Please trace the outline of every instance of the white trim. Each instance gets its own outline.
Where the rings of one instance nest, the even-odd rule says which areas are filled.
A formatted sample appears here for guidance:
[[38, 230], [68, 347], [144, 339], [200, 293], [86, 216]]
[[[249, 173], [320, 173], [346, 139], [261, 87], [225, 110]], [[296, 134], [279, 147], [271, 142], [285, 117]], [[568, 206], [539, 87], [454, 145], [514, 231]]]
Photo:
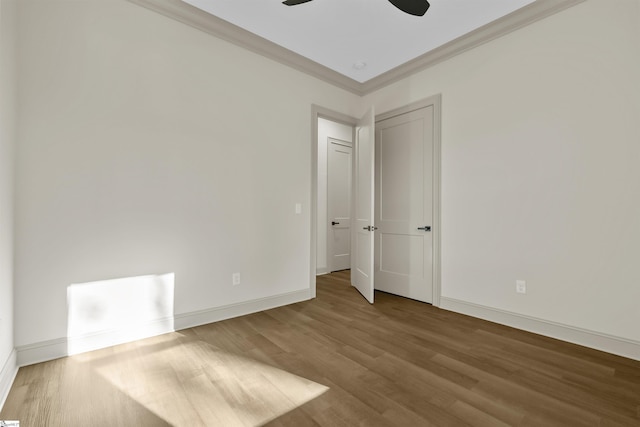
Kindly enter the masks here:
[[122, 330], [107, 331], [76, 338], [60, 338], [17, 347], [15, 352], [13, 366], [25, 366], [64, 357], [69, 355], [69, 344], [73, 343], [75, 348], [84, 351], [88, 351], [133, 341], [171, 332], [245, 315], [307, 300], [309, 296], [308, 289], [302, 290], [209, 309], [176, 315], [171, 318], [159, 319]]
[[335, 86], [362, 96], [360, 88], [361, 84], [354, 80], [292, 51], [256, 35], [240, 27], [230, 23], [180, 0], [127, 0], [133, 3], [156, 12], [243, 48], [331, 84]]
[[640, 342], [611, 335], [524, 315], [495, 308], [446, 297], [442, 297], [440, 308], [478, 318], [553, 338], [554, 338], [640, 361]]
[[318, 274], [317, 261], [317, 235], [318, 185], [318, 118], [324, 118], [336, 122], [346, 124], [353, 127], [355, 133], [355, 127], [357, 123], [357, 119], [342, 113], [338, 112], [313, 104], [311, 106], [311, 144], [310, 167], [311, 175], [310, 226], [310, 268], [309, 291], [309, 299], [316, 298], [316, 275]]
[[304, 301], [309, 299], [308, 289], [296, 291], [282, 294], [253, 300], [245, 302], [218, 307], [210, 309], [177, 315], [174, 317], [175, 321], [175, 329], [180, 330], [228, 319], [271, 309]]
[[17, 360], [16, 351], [17, 350], [13, 349], [4, 363], [0, 372], [0, 410], [3, 408], [18, 371], [18, 367]]
[[432, 195], [433, 222], [432, 226], [434, 231], [433, 238], [433, 270], [432, 274], [433, 280], [432, 299], [432, 305], [439, 308], [441, 304], [441, 292], [442, 288], [441, 277], [441, 258], [442, 250], [441, 246], [442, 238], [441, 213], [442, 209], [441, 199], [442, 187], [442, 141], [441, 136], [442, 114], [442, 95], [438, 94], [433, 97], [434, 112], [433, 121], [434, 142], [433, 147], [433, 197]]
[[133, 3], [139, 5], [258, 54], [317, 78], [333, 85], [361, 96], [372, 92], [469, 50], [573, 6], [586, 0], [538, 0], [528, 5], [439, 47], [395, 68], [365, 82], [361, 83], [252, 33], [179, 0], [127, 0]]
[[77, 354], [100, 349], [155, 336], [173, 332], [174, 319], [170, 317], [161, 318], [130, 325], [125, 329], [117, 329], [97, 332], [80, 336], [66, 337], [67, 351], [68, 355]]
[[538, 0], [528, 5], [462, 36], [361, 84], [359, 90], [365, 94], [368, 94], [449, 59], [462, 53], [498, 38], [585, 1], [586, 0]]
[[17, 347], [17, 363], [19, 367], [21, 367], [52, 360], [67, 356], [68, 354], [68, 347], [67, 338], [59, 338], [56, 339], [39, 342]]
[[329, 274], [330, 273], [328, 269], [329, 268], [316, 268], [316, 276]]

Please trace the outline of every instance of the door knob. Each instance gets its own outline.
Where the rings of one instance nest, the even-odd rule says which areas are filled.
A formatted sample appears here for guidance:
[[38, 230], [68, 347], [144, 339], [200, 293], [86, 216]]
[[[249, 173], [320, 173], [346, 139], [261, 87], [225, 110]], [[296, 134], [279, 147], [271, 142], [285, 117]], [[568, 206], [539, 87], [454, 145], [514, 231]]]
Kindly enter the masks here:
[[330, 223], [333, 225], [338, 225], [341, 223], [333, 221]]
[[431, 231], [431, 226], [426, 226], [422, 227], [418, 227], [418, 230], [429, 231]]

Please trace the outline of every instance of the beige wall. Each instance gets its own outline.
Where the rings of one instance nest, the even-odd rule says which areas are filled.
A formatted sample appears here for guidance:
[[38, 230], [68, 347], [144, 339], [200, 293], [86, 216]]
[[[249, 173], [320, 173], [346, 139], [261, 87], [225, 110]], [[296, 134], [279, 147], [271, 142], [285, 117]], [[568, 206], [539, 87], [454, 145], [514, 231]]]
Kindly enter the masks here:
[[[310, 111], [312, 103], [355, 117], [372, 103], [380, 113], [441, 92], [442, 96], [442, 296], [638, 341], [640, 272], [636, 265], [640, 247], [640, 127], [639, 43], [640, 13], [637, 0], [591, 0], [461, 55], [362, 99], [124, 1], [23, 0], [19, 1], [19, 105], [16, 216], [16, 345], [26, 345], [66, 336], [66, 291], [69, 284], [131, 276], [175, 272], [175, 315], [309, 288], [310, 246]], [[515, 294], [515, 279], [527, 280], [528, 294]], [[231, 287], [231, 272], [242, 272], [242, 285]], [[0, 209], [9, 212], [10, 200], [6, 195]], [[293, 214], [296, 202], [302, 203], [303, 215]]]
[[[454, 58], [364, 98], [364, 105], [374, 104], [377, 112], [383, 112], [441, 92], [442, 96], [442, 296], [640, 342], [640, 267], [640, 82], [640, 2], [633, 0], [591, 0]], [[515, 280], [527, 280], [528, 294], [515, 294]]]
[[[311, 104], [317, 104], [352, 116], [358, 110], [358, 97], [123, 0], [88, 1], [20, 1], [20, 142], [17, 152], [16, 346], [65, 337], [67, 325], [66, 291], [70, 284], [132, 276], [175, 272], [175, 315], [188, 313], [310, 288], [310, 160]], [[232, 272], [241, 272], [242, 284], [232, 287]], [[302, 215], [295, 215], [295, 203], [302, 203]]]
[[16, 95], [15, 86], [15, 38], [16, 2], [12, 0], [0, 0], [0, 7], [0, 407], [3, 402], [5, 388], [13, 378], [15, 362], [11, 363], [10, 358], [14, 347], [13, 332], [13, 177], [13, 153], [16, 136], [15, 131], [15, 99]]

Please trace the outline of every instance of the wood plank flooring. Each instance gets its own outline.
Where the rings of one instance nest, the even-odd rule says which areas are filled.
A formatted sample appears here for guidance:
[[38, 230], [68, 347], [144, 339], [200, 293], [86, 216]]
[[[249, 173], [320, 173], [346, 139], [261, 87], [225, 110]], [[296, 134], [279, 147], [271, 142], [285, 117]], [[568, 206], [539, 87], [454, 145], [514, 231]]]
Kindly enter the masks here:
[[0, 419], [20, 419], [21, 427], [40, 426], [296, 426], [640, 426], [640, 366], [639, 362], [438, 309], [422, 303], [378, 292], [375, 305], [369, 305], [349, 284], [349, 271], [318, 277], [317, 299], [88, 353], [21, 368], [1, 413]]

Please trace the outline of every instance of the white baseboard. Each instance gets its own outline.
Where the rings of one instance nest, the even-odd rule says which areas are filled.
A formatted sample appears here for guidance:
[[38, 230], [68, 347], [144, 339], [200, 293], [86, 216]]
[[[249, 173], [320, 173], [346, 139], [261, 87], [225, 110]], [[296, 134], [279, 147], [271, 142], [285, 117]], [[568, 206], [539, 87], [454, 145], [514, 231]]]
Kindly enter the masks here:
[[296, 291], [269, 297], [262, 298], [240, 303], [194, 312], [176, 315], [175, 318], [175, 330], [179, 330], [219, 321], [249, 314], [274, 308], [299, 302], [304, 301], [309, 299], [309, 288], [304, 290]]
[[67, 356], [68, 354], [68, 346], [66, 337], [44, 341], [22, 346], [18, 346], [16, 349], [17, 353], [17, 363], [19, 367], [21, 367], [56, 359]]
[[163, 334], [173, 332], [173, 318], [165, 318], [146, 322], [135, 325], [131, 325], [126, 329], [102, 331], [77, 337], [66, 337], [17, 347], [17, 362], [19, 367], [47, 361], [70, 355], [91, 351]]
[[317, 268], [316, 271], [316, 275], [323, 275], [328, 274], [330, 273], [328, 269], [329, 268], [324, 267], [322, 268]]
[[309, 289], [302, 290], [204, 310], [176, 315], [171, 318], [158, 319], [153, 321], [131, 326], [124, 330], [113, 330], [72, 338], [61, 338], [17, 347], [14, 358], [14, 365], [19, 367], [47, 361], [83, 352], [90, 351], [171, 332], [253, 313], [307, 300], [309, 299]]
[[174, 331], [174, 321], [172, 317], [163, 318], [131, 325], [125, 329], [117, 329], [79, 336], [66, 338], [67, 350], [67, 355], [72, 355], [100, 349], [155, 336], [169, 333]]
[[640, 361], [640, 342], [597, 332], [536, 318], [451, 298], [441, 297], [440, 308], [501, 324], [527, 331], [599, 350]]
[[0, 370], [0, 410], [2, 409], [7, 398], [12, 385], [15, 379], [18, 369], [16, 351], [14, 348], [5, 362], [1, 365], [2, 367]]

